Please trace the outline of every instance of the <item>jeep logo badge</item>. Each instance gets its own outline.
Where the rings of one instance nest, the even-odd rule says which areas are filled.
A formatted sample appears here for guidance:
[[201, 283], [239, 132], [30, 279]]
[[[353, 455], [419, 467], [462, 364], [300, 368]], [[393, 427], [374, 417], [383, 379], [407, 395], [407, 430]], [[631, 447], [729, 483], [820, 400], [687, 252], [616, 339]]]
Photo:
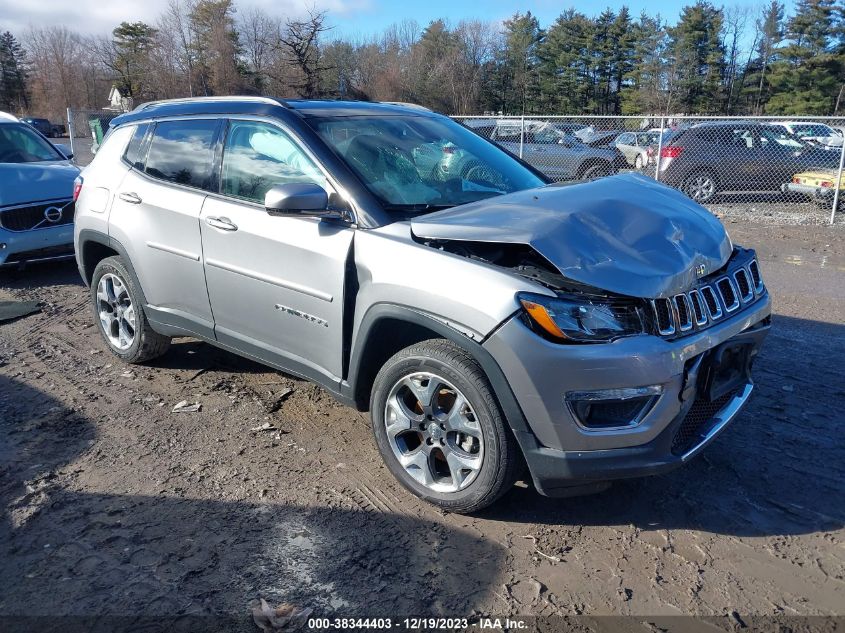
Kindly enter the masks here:
[[694, 269], [696, 276], [700, 278], [700, 277], [704, 276], [705, 272], [706, 272], [706, 268], [704, 264], [699, 264]]
[[56, 223], [62, 219], [62, 211], [59, 207], [51, 206], [44, 209], [44, 219], [51, 223]]

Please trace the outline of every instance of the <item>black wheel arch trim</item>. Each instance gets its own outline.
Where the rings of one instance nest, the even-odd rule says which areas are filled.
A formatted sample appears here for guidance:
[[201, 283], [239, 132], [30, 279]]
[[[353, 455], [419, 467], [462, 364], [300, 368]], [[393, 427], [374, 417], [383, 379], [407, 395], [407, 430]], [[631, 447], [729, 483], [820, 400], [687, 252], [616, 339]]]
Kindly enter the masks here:
[[401, 321], [423, 327], [454, 343], [469, 353], [484, 371], [492, 386], [495, 395], [511, 427], [519, 438], [524, 433], [532, 434], [523, 413], [503, 372], [494, 358], [480, 343], [471, 339], [465, 334], [437, 318], [408, 306], [386, 303], [378, 303], [369, 308], [361, 321], [352, 351], [348, 377], [344, 387], [349, 390], [349, 395], [356, 400], [359, 408], [364, 404], [356, 397], [359, 393], [359, 380], [362, 374], [362, 363], [373, 332], [380, 321], [387, 320]]
[[79, 233], [78, 242], [77, 261], [80, 274], [86, 286], [90, 286], [90, 280], [86, 273], [84, 258], [85, 246], [89, 243], [96, 243], [109, 248], [114, 251], [122, 258], [123, 262], [132, 278], [132, 282], [141, 295], [141, 300], [143, 305], [147, 305], [146, 297], [126, 248], [117, 240], [107, 235], [95, 230], [89, 229], [82, 229]]

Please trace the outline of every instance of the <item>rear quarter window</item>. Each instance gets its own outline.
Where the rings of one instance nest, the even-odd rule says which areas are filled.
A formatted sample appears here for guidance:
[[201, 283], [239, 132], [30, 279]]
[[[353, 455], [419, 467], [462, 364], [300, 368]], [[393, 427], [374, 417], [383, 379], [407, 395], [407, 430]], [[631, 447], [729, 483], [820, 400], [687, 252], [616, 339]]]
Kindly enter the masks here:
[[125, 162], [136, 169], [144, 170], [144, 166], [145, 150], [148, 144], [144, 142], [150, 127], [150, 123], [143, 123], [134, 127], [134, 130], [123, 157]]
[[186, 120], [164, 121], [156, 124], [150, 144], [145, 166], [146, 173], [152, 177], [177, 184], [204, 189], [211, 189], [211, 177], [215, 143], [219, 124], [218, 120], [202, 120], [190, 119]]
[[102, 142], [88, 168], [95, 165], [107, 164], [114, 160], [119, 160], [125, 149], [133, 131], [133, 126], [113, 128], [106, 136]]

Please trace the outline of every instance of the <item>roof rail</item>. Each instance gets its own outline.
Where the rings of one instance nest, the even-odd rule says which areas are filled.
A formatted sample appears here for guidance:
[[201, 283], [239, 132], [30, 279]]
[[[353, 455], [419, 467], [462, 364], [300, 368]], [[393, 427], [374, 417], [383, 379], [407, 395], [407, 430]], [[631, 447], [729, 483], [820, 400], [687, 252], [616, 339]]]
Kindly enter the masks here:
[[158, 105], [168, 103], [193, 103], [208, 102], [247, 101], [275, 105], [279, 105], [283, 107], [289, 107], [287, 103], [283, 100], [264, 96], [246, 96], [232, 95], [230, 96], [214, 96], [192, 97], [157, 100], [142, 103], [136, 107], [133, 111], [140, 111]]
[[382, 103], [390, 105], [402, 106], [431, 112], [430, 108], [414, 103], [409, 102], [391, 101], [381, 102]]

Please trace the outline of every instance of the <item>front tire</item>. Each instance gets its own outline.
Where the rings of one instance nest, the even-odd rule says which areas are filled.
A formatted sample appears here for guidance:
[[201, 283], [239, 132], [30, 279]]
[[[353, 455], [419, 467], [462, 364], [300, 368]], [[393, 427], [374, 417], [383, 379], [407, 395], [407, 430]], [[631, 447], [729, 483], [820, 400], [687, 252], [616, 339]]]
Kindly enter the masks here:
[[94, 316], [101, 335], [112, 353], [125, 362], [135, 364], [144, 362], [163, 355], [170, 346], [171, 339], [154, 331], [149, 324], [144, 311], [140, 293], [121, 258], [116, 256], [102, 259], [95, 268], [91, 284], [91, 294]]
[[613, 167], [607, 162], [602, 161], [590, 164], [583, 168], [582, 169], [579, 175], [579, 179], [584, 180], [588, 180], [608, 176], [614, 173]]
[[520, 472], [522, 460], [516, 441], [493, 394], [493, 390], [486, 376], [470, 354], [455, 344], [442, 339], [432, 339], [410, 346], [391, 357], [380, 370], [374, 382], [370, 405], [371, 417], [376, 443], [388, 468], [400, 483], [415, 495], [446, 510], [459, 513], [475, 512], [491, 504], [512, 487]]

